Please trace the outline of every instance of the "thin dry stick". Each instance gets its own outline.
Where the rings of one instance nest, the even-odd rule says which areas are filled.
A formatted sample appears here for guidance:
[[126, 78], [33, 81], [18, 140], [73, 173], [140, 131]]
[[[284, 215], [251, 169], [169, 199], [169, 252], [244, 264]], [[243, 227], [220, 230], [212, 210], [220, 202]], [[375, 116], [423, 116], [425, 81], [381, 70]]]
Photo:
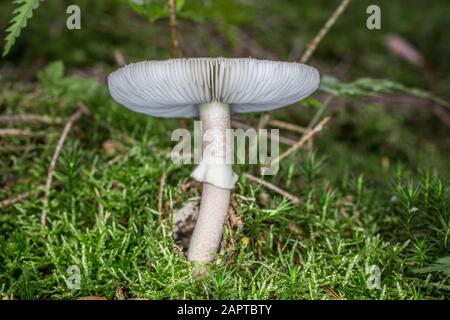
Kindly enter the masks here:
[[300, 199], [297, 197], [278, 187], [268, 182], [247, 173], [244, 173], [244, 176], [250, 180], [258, 183], [277, 193], [290, 200], [293, 204], [297, 205], [300, 203]]
[[[290, 146], [293, 146], [296, 142], [296, 140], [295, 140], [281, 136], [278, 136], [278, 141], [283, 144]], [[268, 132], [267, 137], [271, 140], [272, 140], [272, 136], [271, 136], [270, 132]]]
[[340, 300], [341, 298], [339, 294], [328, 286], [327, 285], [323, 285], [321, 286], [324, 291], [330, 296], [337, 300]]
[[[176, 11], [175, 0], [167, 0], [167, 5], [169, 13], [169, 24], [171, 35], [171, 54], [172, 58], [180, 58], [183, 56], [177, 29], [178, 28], [178, 24], [176, 16]], [[182, 128], [187, 128], [187, 123], [186, 119], [179, 119], [179, 126]]]
[[334, 98], [334, 96], [330, 95], [325, 98], [320, 107], [311, 120], [307, 127], [307, 130], [305, 131], [308, 131], [319, 121], [321, 116], [324, 111], [330, 104]]
[[290, 123], [274, 119], [269, 119], [268, 124], [271, 126], [276, 127], [280, 129], [283, 129], [299, 133], [304, 133], [306, 130], [306, 128]]
[[164, 172], [161, 176], [160, 178], [158, 198], [158, 203], [157, 208], [159, 213], [160, 212], [162, 215], [163, 203], [163, 195], [166, 178], [166, 173]]
[[177, 21], [176, 14], [175, 0], [167, 0], [167, 4], [169, 13], [169, 23], [172, 41], [172, 57], [174, 58], [178, 58], [182, 57], [182, 53], [179, 39], [177, 29], [178, 25]]
[[[315, 114], [308, 125], [304, 134], [303, 135], [309, 131], [319, 120], [322, 114], [326, 107], [330, 104], [334, 97], [330, 95], [331, 96], [327, 96], [319, 109]], [[308, 154], [311, 155], [313, 151], [314, 140], [313, 136], [308, 142], [307, 146]]]
[[44, 115], [24, 114], [20, 115], [4, 115], [0, 116], [0, 123], [34, 123], [57, 124], [62, 122], [63, 121], [59, 118], [52, 118], [48, 116]]
[[258, 123], [257, 129], [259, 130], [265, 128], [268, 122], [271, 118], [271, 113], [264, 113], [260, 118], [258, 122]]
[[[250, 129], [253, 127], [245, 123], [240, 122], [235, 120], [231, 120], [231, 124], [234, 128], [243, 129]], [[279, 136], [278, 139], [280, 143], [291, 146], [295, 144], [298, 141], [281, 136]], [[267, 137], [272, 140], [272, 138], [270, 132], [268, 132]]]
[[41, 214], [41, 225], [44, 227], [46, 223], [48, 205], [51, 187], [52, 183], [53, 173], [55, 169], [57, 161], [63, 145], [72, 127], [77, 120], [84, 114], [89, 114], [89, 111], [85, 105], [80, 103], [78, 109], [75, 113], [71, 115], [66, 124], [62, 132], [55, 149], [48, 169], [48, 173], [45, 186], [45, 192], [43, 208]]
[[[322, 40], [334, 25], [343, 13], [349, 4], [351, 0], [343, 0], [327, 21], [313, 40], [308, 44], [307, 49], [300, 60], [301, 63], [306, 63], [310, 58], [313, 54]], [[308, 126], [309, 129], [313, 125], [315, 120], [319, 118], [325, 107], [331, 100], [329, 96], [326, 101], [323, 105], [321, 109], [319, 109], [313, 119]], [[308, 143], [308, 151], [311, 155], [313, 148], [313, 138]]]
[[300, 61], [302, 63], [306, 63], [310, 58], [317, 48], [317, 47], [325, 36], [333, 26], [342, 14], [350, 2], [350, 0], [342, 0], [341, 3], [316, 36], [307, 46], [307, 50], [302, 57]]
[[310, 58], [313, 54], [322, 40], [325, 36], [330, 30], [342, 14], [347, 7], [351, 0], [343, 0], [338, 7], [333, 13], [319, 32], [313, 40], [308, 44], [307, 49], [300, 60], [301, 63], [306, 63]]
[[27, 192], [20, 194], [12, 198], [7, 199], [0, 201], [0, 209], [2, 209], [12, 205], [20, 201], [27, 199], [31, 194], [30, 192]]
[[290, 148], [273, 160], [267, 165], [264, 167], [270, 167], [279, 162], [290, 155], [301, 147], [309, 140], [322, 130], [323, 126], [328, 123], [331, 119], [330, 117], [326, 117], [317, 125], [311, 130], [306, 133], [295, 145]]
[[0, 137], [13, 136], [30, 137], [34, 136], [33, 132], [27, 129], [0, 129]]
[[[327, 21], [323, 26], [319, 32], [307, 46], [307, 49], [303, 55], [300, 60], [301, 63], [307, 63], [310, 58], [313, 54], [322, 40], [325, 36], [330, 30], [337, 21], [344, 11], [350, 2], [350, 0], [343, 0]], [[271, 113], [269, 111], [269, 116]]]

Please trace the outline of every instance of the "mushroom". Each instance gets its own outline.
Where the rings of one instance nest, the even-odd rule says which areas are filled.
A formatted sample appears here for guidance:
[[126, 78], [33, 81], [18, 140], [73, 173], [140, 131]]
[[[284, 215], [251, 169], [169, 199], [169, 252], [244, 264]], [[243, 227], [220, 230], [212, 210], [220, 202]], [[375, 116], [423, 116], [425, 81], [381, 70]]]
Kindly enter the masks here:
[[199, 263], [210, 263], [219, 249], [223, 233], [223, 226], [227, 213], [230, 200], [230, 193], [239, 177], [232, 170], [230, 159], [232, 150], [226, 137], [230, 124], [230, 113], [262, 112], [268, 111], [292, 104], [305, 98], [317, 89], [320, 79], [318, 71], [313, 67], [298, 63], [261, 60], [250, 58], [181, 58], [159, 61], [144, 61], [127, 65], [110, 74], [108, 78], [108, 84], [111, 95], [117, 102], [133, 111], [157, 117], [173, 118], [180, 117], [187, 118], [201, 116], [203, 156], [199, 164], [192, 173], [193, 178], [203, 183], [202, 197], [199, 215], [190, 243], [187, 256], [189, 260]]

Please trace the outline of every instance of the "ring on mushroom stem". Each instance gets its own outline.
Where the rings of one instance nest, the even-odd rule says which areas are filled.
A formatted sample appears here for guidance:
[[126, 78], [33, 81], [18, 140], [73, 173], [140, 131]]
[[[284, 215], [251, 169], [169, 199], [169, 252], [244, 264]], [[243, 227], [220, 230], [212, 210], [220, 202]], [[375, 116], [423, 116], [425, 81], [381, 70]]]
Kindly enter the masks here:
[[230, 199], [230, 192], [239, 177], [232, 171], [231, 164], [228, 160], [232, 151], [225, 133], [230, 127], [230, 113], [264, 112], [290, 105], [307, 97], [317, 89], [320, 81], [319, 72], [314, 68], [300, 63], [271, 61], [248, 58], [181, 58], [158, 61], [146, 61], [127, 65], [109, 75], [108, 84], [111, 95], [117, 102], [134, 111], [152, 116], [171, 118], [182, 117], [186, 118], [200, 116], [203, 134], [203, 158], [192, 174], [193, 178], [203, 183], [203, 188], [199, 216], [192, 236], [187, 255], [189, 260], [200, 263], [212, 262], [219, 248], [223, 233], [223, 225], [226, 217]]

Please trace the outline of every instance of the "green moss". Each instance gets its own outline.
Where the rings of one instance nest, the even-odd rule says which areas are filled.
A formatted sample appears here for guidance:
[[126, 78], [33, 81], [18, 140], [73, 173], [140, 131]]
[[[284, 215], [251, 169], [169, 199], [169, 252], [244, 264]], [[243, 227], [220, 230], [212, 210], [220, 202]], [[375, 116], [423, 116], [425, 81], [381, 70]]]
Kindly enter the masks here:
[[[188, 200], [201, 196], [198, 188], [181, 191], [180, 185], [188, 181], [193, 166], [172, 164], [169, 155], [172, 144], [169, 133], [178, 126], [178, 121], [156, 119], [133, 113], [113, 103], [104, 84], [66, 75], [80, 72], [72, 68], [102, 66], [105, 71], [115, 68], [111, 52], [117, 46], [130, 61], [167, 57], [170, 40], [165, 19], [153, 24], [124, 9], [118, 2], [101, 1], [92, 6], [83, 18], [86, 28], [77, 33], [58, 28], [64, 21], [63, 2], [44, 2], [13, 49], [8, 62], [19, 73], [36, 63], [36, 57], [49, 61], [64, 60], [67, 70], [59, 63], [31, 71], [32, 79], [15, 81], [2, 78], [0, 93], [0, 114], [40, 114], [62, 119], [61, 123], [28, 125], [36, 136], [1, 138], [0, 143], [0, 200], [31, 190], [31, 197], [0, 210], [0, 297], [13, 295], [17, 299], [70, 299], [90, 295], [119, 298], [118, 289], [127, 297], [158, 299], [333, 299], [324, 288], [330, 288], [346, 299], [449, 299], [447, 267], [441, 265], [449, 251], [450, 217], [448, 129], [436, 121], [427, 110], [402, 108], [389, 102], [374, 104], [356, 98], [337, 101], [324, 111], [333, 118], [314, 142], [314, 154], [308, 155], [302, 150], [282, 161], [279, 174], [267, 179], [301, 198], [300, 205], [294, 206], [280, 196], [240, 176], [235, 190], [237, 215], [243, 222], [243, 230], [227, 227], [221, 254], [204, 279], [193, 276], [193, 268], [172, 240], [171, 213]], [[335, 65], [350, 49], [353, 63], [346, 77], [370, 77], [391, 79], [409, 86], [427, 87], [417, 70], [384, 52], [382, 33], [368, 36], [364, 24], [364, 3], [358, 1], [321, 44], [314, 57], [321, 66]], [[287, 1], [259, 1], [254, 10], [256, 23], [243, 29], [265, 49], [286, 58], [297, 40], [304, 44], [315, 34], [334, 7], [327, 3]], [[56, 167], [49, 205], [47, 227], [42, 231], [39, 221], [43, 203], [42, 190], [51, 156], [65, 121], [76, 109], [78, 101], [83, 101], [92, 113], [81, 118], [70, 131]], [[428, 17], [416, 40], [416, 45], [436, 64], [449, 54], [440, 35], [447, 7], [443, 1], [442, 7], [425, 5]], [[199, 24], [183, 21], [181, 31], [185, 43], [194, 43], [201, 52], [232, 56], [236, 50], [219, 30], [214, 38], [209, 31], [212, 23], [207, 19]], [[390, 10], [383, 11], [386, 30], [416, 35], [418, 31], [409, 27], [425, 9], [415, 9], [390, 1]], [[275, 117], [306, 126], [318, 108], [309, 105], [275, 112]], [[81, 273], [81, 289], [69, 289], [65, 281], [70, 275], [66, 268], [77, 265]], [[167, 174], [164, 196], [165, 215], [157, 211], [159, 179], [163, 173]], [[381, 289], [369, 289], [370, 268], [374, 264], [381, 270]], [[103, 146], [110, 139], [121, 144], [128, 152]], [[11, 4], [1, 4], [0, 17], [4, 22]], [[409, 14], [396, 25], [399, 9]], [[254, 170], [254, 166], [236, 166], [236, 171]], [[445, 87], [449, 79], [439, 78], [438, 87]], [[442, 62], [440, 72], [448, 75], [448, 65]], [[256, 123], [257, 114], [247, 117]], [[17, 126], [3, 123], [1, 128]], [[88, 1], [80, 1], [83, 10]]]

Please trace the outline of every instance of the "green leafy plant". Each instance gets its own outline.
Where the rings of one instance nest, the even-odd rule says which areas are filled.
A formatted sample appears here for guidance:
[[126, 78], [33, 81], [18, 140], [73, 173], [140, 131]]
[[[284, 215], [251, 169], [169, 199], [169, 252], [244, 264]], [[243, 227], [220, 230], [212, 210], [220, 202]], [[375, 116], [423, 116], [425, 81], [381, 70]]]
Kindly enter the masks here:
[[[238, 24], [244, 22], [248, 22], [251, 15], [251, 5], [238, 2], [234, 0], [218, 0], [214, 1], [196, 0], [192, 0], [188, 1], [184, 0], [176, 0], [175, 3], [176, 14], [181, 18], [200, 22], [208, 19], [227, 24]], [[137, 12], [142, 15], [147, 17], [152, 22], [169, 16], [167, 4], [167, 0], [127, 0], [130, 6]]]
[[10, 26], [6, 29], [7, 35], [5, 39], [5, 44], [3, 52], [3, 56], [6, 56], [10, 51], [17, 39], [20, 35], [23, 28], [25, 28], [29, 19], [33, 16], [33, 11], [38, 8], [40, 3], [43, 0], [15, 0], [14, 3], [19, 6], [13, 11], [13, 17], [10, 22]]
[[[128, 0], [129, 4], [134, 10], [142, 15], [146, 16], [152, 22], [162, 18], [168, 17], [169, 13], [166, 0]], [[185, 4], [185, 0], [175, 0], [175, 6], [176, 10], [179, 15], [182, 14], [182, 10]]]
[[419, 273], [424, 273], [441, 272], [447, 275], [450, 275], [450, 256], [446, 256], [448, 257], [442, 257], [438, 259], [435, 263], [427, 267], [422, 268], [418, 269], [415, 269], [414, 272]]
[[[199, 22], [210, 20], [215, 22], [221, 31], [230, 41], [233, 40], [233, 26], [239, 24], [248, 23], [252, 21], [253, 13], [251, 4], [243, 3], [233, 0], [217, 0], [213, 1], [197, 0], [176, 0], [175, 4], [177, 16], [181, 18]], [[22, 30], [26, 27], [28, 22], [33, 16], [34, 12], [43, 0], [13, 0], [17, 7], [13, 12], [13, 17], [10, 22], [9, 26], [6, 30], [5, 44], [3, 50], [3, 57], [8, 54], [21, 34]], [[123, 0], [121, 2], [129, 5], [138, 13], [146, 17], [152, 22], [168, 17], [169, 14], [166, 0]]]
[[98, 82], [94, 79], [86, 79], [76, 76], [64, 76], [64, 65], [62, 61], [58, 61], [50, 64], [43, 70], [38, 73], [38, 78], [40, 82], [53, 97], [64, 97], [66, 101], [75, 103], [79, 101], [86, 101], [96, 93], [99, 86]]
[[361, 78], [352, 82], [346, 83], [342, 82], [335, 78], [330, 76], [324, 76], [321, 81], [320, 89], [330, 94], [337, 96], [360, 96], [380, 94], [389, 94], [399, 92], [422, 98], [428, 98], [443, 106], [448, 108], [450, 107], [450, 103], [437, 97], [425, 90], [417, 88], [411, 88], [404, 85], [403, 84], [386, 79]]

